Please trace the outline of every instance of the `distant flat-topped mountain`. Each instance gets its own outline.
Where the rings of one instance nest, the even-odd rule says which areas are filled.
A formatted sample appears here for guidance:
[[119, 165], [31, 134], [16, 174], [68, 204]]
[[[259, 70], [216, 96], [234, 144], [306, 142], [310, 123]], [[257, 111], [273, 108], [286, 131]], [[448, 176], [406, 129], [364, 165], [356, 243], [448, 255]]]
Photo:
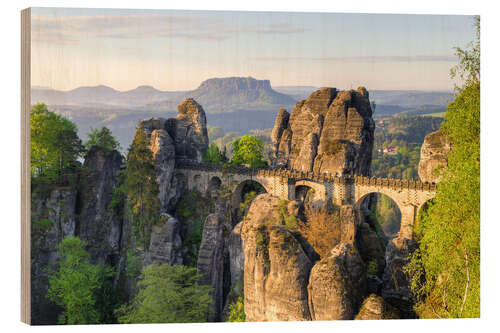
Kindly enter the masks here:
[[184, 98], [194, 98], [197, 102], [201, 104], [207, 113], [220, 113], [233, 112], [243, 110], [275, 110], [281, 107], [287, 107], [292, 106], [298, 101], [290, 96], [273, 90], [269, 80], [258, 80], [251, 77], [230, 77], [226, 78], [214, 78], [203, 81], [197, 89], [183, 93], [182, 97], [171, 99], [150, 105], [154, 109], [170, 109]]
[[274, 105], [294, 105], [297, 101], [288, 95], [273, 90], [269, 80], [257, 80], [250, 77], [246, 78], [234, 77], [228, 78], [219, 78], [209, 79], [203, 82], [196, 90], [186, 93], [189, 97], [193, 97], [201, 103], [216, 105], [249, 103], [259, 105], [273, 104]]

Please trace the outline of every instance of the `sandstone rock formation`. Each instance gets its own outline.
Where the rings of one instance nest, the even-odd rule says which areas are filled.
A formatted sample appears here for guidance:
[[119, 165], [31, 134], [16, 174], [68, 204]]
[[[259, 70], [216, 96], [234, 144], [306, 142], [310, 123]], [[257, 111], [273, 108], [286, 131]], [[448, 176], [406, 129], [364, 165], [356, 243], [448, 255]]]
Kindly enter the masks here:
[[160, 224], [153, 226], [149, 249], [150, 261], [162, 264], [166, 263], [171, 265], [183, 263], [181, 247], [182, 247], [182, 241], [180, 235], [180, 224], [178, 220], [167, 214], [162, 214]]
[[243, 222], [240, 222], [234, 227], [229, 236], [228, 241], [229, 260], [231, 280], [231, 285], [234, 286], [240, 284], [243, 286], [244, 276], [244, 260], [243, 243], [241, 235], [241, 231]]
[[[288, 124], [290, 115], [285, 109], [281, 108], [278, 112], [273, 129], [270, 136], [272, 148], [270, 152], [270, 159], [276, 167], [286, 167], [286, 160], [287, 157], [290, 152], [289, 149], [284, 148], [290, 146], [284, 144], [281, 150], [279, 148], [281, 139], [284, 131], [288, 129]], [[283, 162], [283, 157], [286, 158]], [[279, 155], [283, 155], [285, 156], [278, 156]], [[287, 139], [283, 139], [284, 141]]]
[[204, 153], [208, 147], [208, 138], [206, 126], [206, 117], [202, 107], [197, 102], [192, 99], [185, 99], [178, 107], [179, 115], [175, 118], [166, 119], [162, 118], [151, 118], [142, 120], [139, 124], [144, 130], [150, 141], [150, 149], [152, 150], [155, 161], [155, 167], [158, 178], [160, 197], [163, 212], [172, 212], [180, 196], [182, 187], [180, 180], [176, 178], [174, 172], [176, 160], [189, 160], [195, 162], [200, 162]]
[[241, 235], [244, 243], [244, 290], [246, 321], [279, 321], [310, 320], [310, 316], [307, 301], [307, 282], [312, 263], [303, 250], [300, 244], [288, 230], [281, 225], [278, 210], [278, 199], [268, 194], [261, 194], [254, 200], [246, 217], [243, 222]]
[[387, 246], [385, 256], [386, 266], [383, 275], [383, 286], [381, 295], [393, 305], [397, 306], [403, 312], [402, 316], [411, 316], [412, 312], [412, 304], [414, 303], [415, 299], [410, 289], [410, 278], [406, 272], [402, 269], [410, 262], [410, 255], [417, 249], [417, 242], [412, 239], [398, 237], [390, 241]]
[[374, 125], [368, 93], [365, 88], [361, 87], [354, 91], [338, 91], [334, 88], [323, 88], [312, 93], [308, 98], [297, 103], [287, 121], [287, 112], [280, 110], [272, 134], [272, 141], [271, 166], [276, 167], [285, 167], [307, 172], [312, 171], [320, 173], [369, 175], [374, 136]]
[[438, 130], [427, 135], [425, 138], [421, 148], [420, 161], [418, 167], [418, 172], [420, 180], [424, 182], [438, 182], [439, 178], [434, 174], [436, 167], [447, 167], [448, 154], [451, 150], [451, 143], [442, 132]]
[[356, 249], [352, 244], [346, 243], [341, 243], [333, 249], [328, 257], [323, 259], [314, 265], [311, 271], [308, 288], [309, 296], [309, 307], [312, 320], [326, 320], [353, 319], [361, 302], [366, 286], [364, 264]]
[[212, 297], [214, 301], [213, 306], [213, 312], [208, 319], [210, 321], [220, 321], [222, 312], [224, 306], [223, 291], [223, 285], [224, 281], [223, 277], [224, 269], [224, 216], [217, 214], [210, 214], [205, 221], [201, 243], [199, 251], [197, 266], [198, 273], [203, 276], [199, 283], [209, 285], [213, 288], [212, 293]]
[[394, 319], [399, 319], [400, 317], [399, 311], [390, 305], [381, 297], [372, 293], [371, 295], [364, 300], [360, 310], [354, 319], [357, 320], [371, 320]]
[[178, 105], [178, 116], [167, 120], [167, 131], [173, 139], [175, 147], [175, 154], [177, 159], [183, 159], [192, 160], [200, 163], [204, 154], [208, 146], [208, 137], [206, 125], [206, 116], [202, 107], [193, 98], [188, 98]]
[[106, 149], [94, 146], [90, 150], [86, 155], [84, 165], [89, 171], [88, 176], [83, 179], [80, 192], [79, 201], [79, 207], [81, 207], [79, 214], [79, 236], [87, 245], [87, 249], [91, 255], [92, 261], [115, 265], [118, 259], [120, 250], [121, 228], [123, 221], [122, 217], [116, 214], [114, 210], [109, 207], [112, 200], [112, 192], [113, 188], [118, 187], [118, 174], [123, 163], [123, 159], [120, 153], [115, 150], [111, 151]]
[[[61, 242], [64, 237], [75, 235], [76, 225], [76, 217], [75, 210], [77, 202], [77, 192], [75, 188], [60, 188], [52, 190], [47, 197], [40, 197], [32, 192], [31, 251], [31, 315], [33, 324], [47, 324], [56, 323], [60, 308], [48, 300], [45, 296], [49, 286], [48, 279], [44, 271], [49, 265], [55, 263], [56, 257], [57, 245]], [[44, 220], [51, 223], [43, 223]]]

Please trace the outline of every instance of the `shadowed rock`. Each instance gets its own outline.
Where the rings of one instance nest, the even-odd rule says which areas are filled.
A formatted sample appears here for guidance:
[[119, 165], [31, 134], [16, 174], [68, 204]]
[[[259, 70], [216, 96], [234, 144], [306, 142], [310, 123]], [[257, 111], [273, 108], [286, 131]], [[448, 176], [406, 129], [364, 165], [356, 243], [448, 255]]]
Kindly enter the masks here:
[[354, 319], [357, 320], [371, 320], [394, 319], [399, 319], [400, 317], [399, 311], [390, 305], [381, 297], [372, 293], [371, 295], [364, 300], [359, 312]]

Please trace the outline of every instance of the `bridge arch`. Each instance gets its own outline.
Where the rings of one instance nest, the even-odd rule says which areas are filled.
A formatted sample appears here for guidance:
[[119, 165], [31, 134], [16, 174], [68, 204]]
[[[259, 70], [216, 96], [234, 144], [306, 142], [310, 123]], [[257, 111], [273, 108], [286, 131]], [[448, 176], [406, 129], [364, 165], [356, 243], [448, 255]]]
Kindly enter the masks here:
[[[401, 205], [392, 197], [382, 192], [374, 191], [365, 194], [355, 202], [355, 207], [361, 215], [374, 207], [371, 205], [378, 205], [375, 209], [377, 213], [377, 217], [382, 218], [384, 223], [379, 225], [386, 236], [392, 238], [397, 237], [402, 230], [403, 216], [403, 211]], [[372, 197], [377, 201], [371, 201]], [[382, 221], [372, 221], [378, 223]], [[364, 218], [370, 218], [369, 216]], [[377, 197], [373, 196], [377, 195]]]
[[232, 192], [231, 199], [231, 204], [235, 217], [238, 217], [238, 213], [240, 210], [240, 204], [246, 200], [245, 195], [253, 191], [258, 195], [259, 194], [269, 192], [262, 183], [254, 179], [245, 179], [236, 186]]
[[201, 192], [202, 190], [202, 176], [199, 174], [197, 174], [193, 176], [193, 183], [192, 187], [197, 190]]
[[305, 199], [309, 204], [320, 207], [319, 206], [323, 205], [326, 201], [327, 195], [325, 185], [304, 179], [295, 181], [295, 191], [294, 196], [295, 200], [298, 200], [305, 203]]
[[207, 191], [208, 194], [210, 194], [215, 191], [219, 190], [220, 187], [222, 183], [222, 179], [217, 176], [212, 176], [208, 182]]

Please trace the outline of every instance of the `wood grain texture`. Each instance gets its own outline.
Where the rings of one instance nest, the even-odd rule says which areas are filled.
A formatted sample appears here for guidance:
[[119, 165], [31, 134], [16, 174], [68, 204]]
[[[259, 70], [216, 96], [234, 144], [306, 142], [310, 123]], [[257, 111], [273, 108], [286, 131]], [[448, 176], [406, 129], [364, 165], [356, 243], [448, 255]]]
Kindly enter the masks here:
[[21, 11], [21, 109], [21, 321], [27, 324], [31, 324], [31, 274], [30, 265], [31, 259], [30, 234], [30, 201], [30, 148], [30, 119], [29, 114], [30, 110], [31, 70], [31, 10], [29, 8]]

